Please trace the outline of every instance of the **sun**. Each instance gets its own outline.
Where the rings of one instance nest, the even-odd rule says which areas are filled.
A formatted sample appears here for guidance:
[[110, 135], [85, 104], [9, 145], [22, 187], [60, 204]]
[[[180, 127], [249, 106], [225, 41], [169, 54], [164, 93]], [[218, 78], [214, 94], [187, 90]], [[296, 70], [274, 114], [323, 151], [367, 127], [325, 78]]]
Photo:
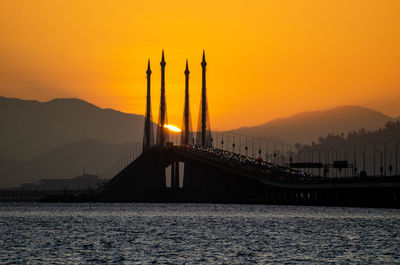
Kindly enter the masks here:
[[181, 132], [181, 129], [176, 126], [168, 124], [166, 124], [165, 123], [164, 128], [166, 128], [171, 131], [176, 132]]

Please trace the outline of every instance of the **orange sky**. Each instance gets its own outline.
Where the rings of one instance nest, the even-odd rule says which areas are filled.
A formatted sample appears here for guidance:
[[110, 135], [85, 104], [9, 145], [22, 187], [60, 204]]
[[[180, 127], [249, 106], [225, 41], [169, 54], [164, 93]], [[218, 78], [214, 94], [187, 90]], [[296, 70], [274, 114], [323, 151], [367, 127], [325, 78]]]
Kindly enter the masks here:
[[28, 99], [49, 100], [56, 97], [77, 97], [98, 105], [132, 113], [143, 114], [145, 109], [146, 75], [147, 58], [151, 59], [153, 119], [157, 120], [160, 91], [160, 55], [164, 47], [166, 58], [166, 91], [169, 123], [181, 126], [183, 105], [185, 58], [189, 59], [192, 121], [197, 126], [201, 84], [201, 54], [204, 47], [208, 61], [207, 82], [211, 127], [216, 130], [263, 123], [273, 118], [287, 116], [303, 111], [325, 109], [340, 105], [360, 105], [376, 109], [392, 116], [400, 116], [400, 1], [373, 0], [293, 1], [276, 0], [244, 1], [170, 1], [122, 1], [92, 0], [74, 1], [52, 0], [10, 1], [2, 0], [0, 6], [0, 95]]

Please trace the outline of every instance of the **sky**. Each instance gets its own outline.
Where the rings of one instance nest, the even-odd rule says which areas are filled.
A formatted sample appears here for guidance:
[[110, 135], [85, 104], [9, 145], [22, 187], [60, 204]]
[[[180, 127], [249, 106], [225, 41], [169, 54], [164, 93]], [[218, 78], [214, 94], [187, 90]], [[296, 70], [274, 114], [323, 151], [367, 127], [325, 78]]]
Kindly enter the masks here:
[[150, 59], [152, 71], [152, 103], [153, 119], [157, 121], [160, 95], [160, 68], [161, 50], [165, 49], [167, 110], [169, 123], [181, 126], [183, 113], [185, 60], [189, 59], [190, 77], [190, 99], [193, 127], [196, 128], [200, 102], [202, 50], [206, 51], [208, 104], [212, 129], [223, 130], [260, 124], [279, 117], [286, 117], [300, 112], [327, 109], [342, 105], [359, 105], [375, 109], [391, 116], [400, 116], [400, 1], [396, 0], [331, 0], [292, 0], [247, 0], [243, 1], [227, 0], [180, 1], [176, 0], [142, 1], [74, 0], [0, 0], [0, 96], [46, 101], [54, 98], [73, 97], [82, 99], [104, 108], [111, 108], [129, 113], [144, 114], [145, 110], [147, 60]]

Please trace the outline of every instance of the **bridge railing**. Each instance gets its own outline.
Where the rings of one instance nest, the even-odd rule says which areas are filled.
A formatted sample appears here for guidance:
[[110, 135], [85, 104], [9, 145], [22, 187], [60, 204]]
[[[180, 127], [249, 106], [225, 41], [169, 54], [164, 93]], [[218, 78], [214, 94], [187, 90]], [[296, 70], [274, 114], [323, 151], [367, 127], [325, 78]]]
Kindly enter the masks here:
[[293, 177], [296, 179], [305, 179], [313, 176], [308, 175], [301, 171], [285, 167], [272, 163], [266, 162], [259, 158], [253, 158], [249, 156], [243, 155], [220, 149], [200, 146], [191, 146], [189, 147], [180, 147], [186, 152], [192, 152], [204, 157], [209, 160], [214, 160], [220, 164], [224, 164], [230, 167], [235, 168], [239, 170], [244, 170], [249, 172], [253, 174], [255, 173], [267, 176], [276, 175], [281, 175], [282, 177], [289, 178]]
[[291, 155], [294, 151], [294, 146], [289, 144], [284, 143], [277, 141], [271, 140], [240, 134], [229, 132], [220, 132], [214, 131], [212, 133], [213, 143], [213, 147], [216, 148], [234, 153], [250, 157], [256, 159], [260, 158], [267, 162], [282, 166], [286, 166], [289, 162]]
[[[293, 145], [271, 140], [240, 134], [229, 132], [225, 132], [211, 131], [212, 140], [211, 138], [213, 148], [222, 150], [250, 157], [255, 159], [262, 158], [264, 161], [285, 167], [290, 163], [290, 158], [295, 149]], [[176, 145], [180, 145], [180, 133], [171, 133], [169, 141]], [[194, 138], [198, 135], [196, 132], [192, 132], [193, 138], [193, 144], [196, 142]]]

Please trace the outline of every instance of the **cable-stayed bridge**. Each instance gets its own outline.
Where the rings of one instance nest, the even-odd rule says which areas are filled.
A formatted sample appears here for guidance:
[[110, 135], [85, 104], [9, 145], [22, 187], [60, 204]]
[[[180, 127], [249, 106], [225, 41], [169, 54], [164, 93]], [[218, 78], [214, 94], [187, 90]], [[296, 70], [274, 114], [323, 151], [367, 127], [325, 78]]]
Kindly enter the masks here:
[[[312, 150], [308, 152], [294, 152], [293, 147], [279, 143], [273, 143], [241, 135], [212, 132], [210, 123], [206, 89], [206, 62], [204, 50], [201, 64], [202, 70], [202, 85], [200, 109], [197, 130], [192, 131], [189, 100], [189, 66], [186, 60], [185, 79], [185, 89], [182, 131], [178, 133], [171, 130], [167, 117], [165, 72], [166, 64], [163, 50], [161, 64], [161, 93], [158, 122], [156, 127], [152, 121], [150, 92], [151, 84], [151, 69], [149, 60], [147, 70], [147, 86], [146, 109], [143, 142], [137, 145], [102, 175], [110, 180], [93, 194], [62, 199], [76, 201], [114, 201], [137, 202], [203, 202], [226, 203], [260, 203], [360, 206], [381, 207], [400, 207], [400, 181], [398, 165], [398, 150], [397, 142], [393, 142], [396, 147], [390, 151], [390, 162], [386, 157], [388, 144], [385, 142], [384, 151], [380, 151], [380, 165], [376, 171], [377, 160], [375, 156], [376, 146], [374, 148], [373, 172], [367, 173], [367, 144], [362, 147], [345, 148], [341, 150], [337, 146], [333, 156], [329, 150]], [[393, 162], [395, 156], [395, 168]]]

